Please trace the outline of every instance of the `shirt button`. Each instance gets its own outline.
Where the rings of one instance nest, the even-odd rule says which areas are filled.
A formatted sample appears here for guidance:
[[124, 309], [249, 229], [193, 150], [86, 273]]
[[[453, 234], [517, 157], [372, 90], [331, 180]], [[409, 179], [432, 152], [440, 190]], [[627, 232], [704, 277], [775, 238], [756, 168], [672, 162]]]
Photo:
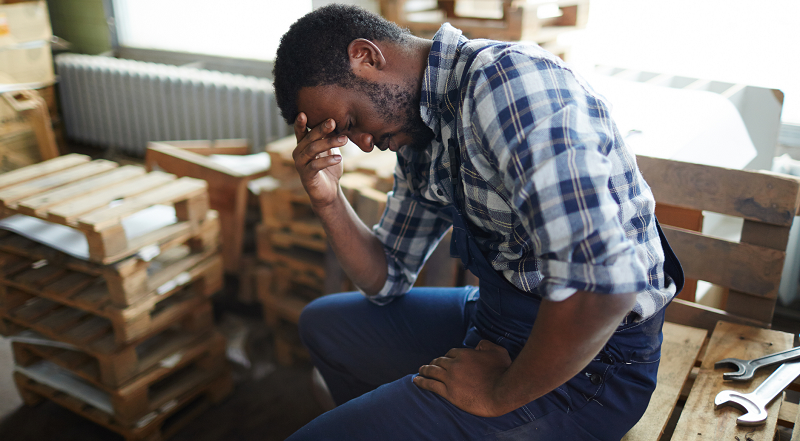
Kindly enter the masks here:
[[436, 191], [439, 196], [443, 196], [444, 193], [443, 192], [441, 189], [437, 189], [437, 191]]
[[590, 376], [590, 380], [592, 384], [596, 385], [600, 385], [602, 381], [602, 377], [599, 374], [595, 373]]

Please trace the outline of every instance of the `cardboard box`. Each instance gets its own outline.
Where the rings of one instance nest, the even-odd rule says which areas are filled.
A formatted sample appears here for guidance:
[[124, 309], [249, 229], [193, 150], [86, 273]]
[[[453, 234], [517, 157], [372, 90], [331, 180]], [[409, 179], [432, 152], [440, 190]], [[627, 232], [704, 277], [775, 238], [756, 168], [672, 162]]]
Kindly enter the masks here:
[[48, 11], [45, 1], [9, 4], [0, 4], [0, 84], [35, 83], [52, 84], [55, 80], [50, 43], [52, 33]]

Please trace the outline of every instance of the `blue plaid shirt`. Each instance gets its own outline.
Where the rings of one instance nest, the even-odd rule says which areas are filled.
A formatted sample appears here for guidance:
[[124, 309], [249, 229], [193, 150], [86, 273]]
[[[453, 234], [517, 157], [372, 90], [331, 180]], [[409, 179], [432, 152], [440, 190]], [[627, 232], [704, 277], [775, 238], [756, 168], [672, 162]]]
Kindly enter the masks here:
[[[496, 42], [467, 39], [447, 23], [436, 33], [422, 84], [421, 116], [437, 137], [424, 152], [404, 147], [399, 150], [394, 186], [382, 219], [373, 229], [385, 246], [389, 265], [387, 283], [372, 300], [381, 304], [410, 290], [424, 262], [453, 222], [440, 208], [451, 204], [450, 149], [456, 149], [462, 155], [459, 184], [463, 188], [465, 214], [489, 263], [517, 288], [555, 301], [565, 299], [578, 290], [609, 294], [638, 292], [635, 312], [644, 319], [663, 308], [674, 295], [674, 283], [665, 288], [664, 257], [654, 219], [654, 198], [637, 167], [634, 155], [625, 145], [602, 99], [555, 56], [532, 44], [496, 44], [475, 55], [465, 75], [465, 62], [475, 50]], [[462, 73], [466, 90], [461, 106]]]

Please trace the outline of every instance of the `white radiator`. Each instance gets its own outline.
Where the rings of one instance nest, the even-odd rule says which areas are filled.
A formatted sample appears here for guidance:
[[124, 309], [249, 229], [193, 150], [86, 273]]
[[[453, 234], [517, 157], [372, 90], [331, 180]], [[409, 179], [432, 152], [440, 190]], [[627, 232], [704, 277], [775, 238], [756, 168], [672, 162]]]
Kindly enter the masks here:
[[69, 139], [97, 146], [118, 149], [131, 156], [143, 156], [148, 142], [178, 140], [247, 138], [256, 151], [261, 151], [266, 143], [289, 134], [290, 129], [280, 116], [275, 100], [271, 80], [189, 67], [182, 67], [106, 57], [71, 54], [63, 54], [55, 57], [65, 129]]

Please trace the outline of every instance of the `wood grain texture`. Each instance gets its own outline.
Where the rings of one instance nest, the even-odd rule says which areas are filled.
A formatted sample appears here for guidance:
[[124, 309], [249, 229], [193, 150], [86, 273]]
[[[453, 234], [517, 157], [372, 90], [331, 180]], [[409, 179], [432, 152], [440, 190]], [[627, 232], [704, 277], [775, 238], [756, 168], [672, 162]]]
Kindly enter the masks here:
[[660, 159], [637, 155], [637, 161], [643, 176], [650, 186], [657, 201], [679, 207], [710, 211], [781, 226], [790, 226], [797, 211], [797, 196], [800, 189], [800, 180], [792, 176], [721, 168]]
[[740, 440], [745, 440], [746, 433], [754, 441], [772, 441], [777, 423], [781, 400], [775, 400], [769, 407], [769, 416], [764, 426], [755, 427], [737, 426], [736, 419], [741, 415], [741, 411], [732, 407], [722, 407], [715, 410], [713, 400], [717, 393], [727, 389], [748, 393], [769, 376], [772, 370], [766, 369], [757, 372], [753, 380], [749, 382], [723, 382], [721, 370], [714, 370], [714, 363], [725, 358], [751, 359], [792, 348], [793, 336], [787, 333], [739, 325], [726, 322], [719, 322], [712, 335], [698, 375], [673, 434], [674, 440], [734, 440], [737, 435]]
[[703, 280], [760, 297], [776, 299], [786, 252], [749, 244], [732, 242], [703, 235], [699, 233], [674, 228], [664, 225], [663, 229], [670, 245], [680, 261], [686, 277]]

